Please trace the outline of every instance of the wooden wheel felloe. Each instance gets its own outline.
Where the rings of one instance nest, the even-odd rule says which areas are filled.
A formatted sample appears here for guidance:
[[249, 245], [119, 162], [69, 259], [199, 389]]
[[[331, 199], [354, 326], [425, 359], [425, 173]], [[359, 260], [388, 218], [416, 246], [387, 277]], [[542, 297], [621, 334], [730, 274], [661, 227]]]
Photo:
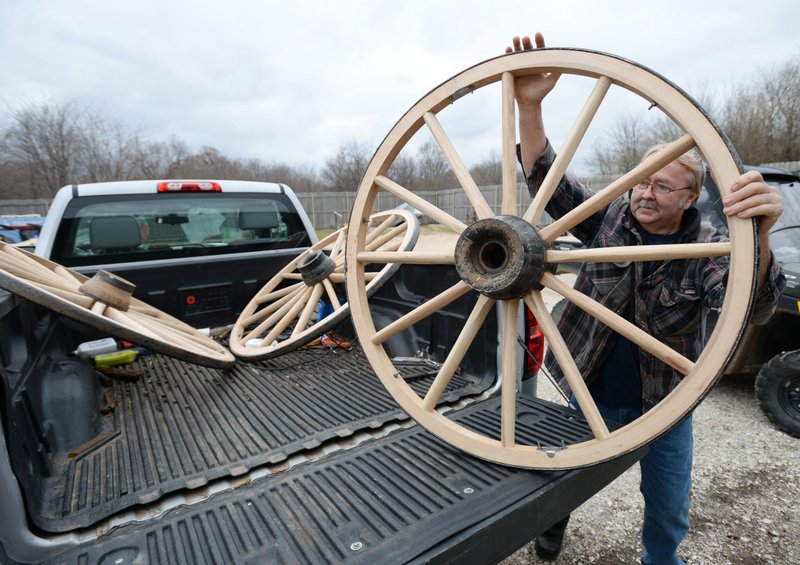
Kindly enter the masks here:
[[[256, 294], [237, 319], [230, 336], [230, 348], [235, 355], [245, 359], [256, 360], [274, 357], [306, 345], [336, 325], [349, 315], [349, 307], [345, 300], [344, 284], [346, 227], [329, 235], [291, 261]], [[414, 214], [403, 209], [395, 209], [371, 215], [366, 226], [365, 249], [375, 252], [406, 252], [414, 246], [419, 234], [419, 223]], [[365, 294], [372, 295], [400, 266], [395, 264], [385, 264], [381, 269], [368, 272], [362, 278]], [[319, 317], [318, 306], [321, 299], [330, 305], [334, 311], [323, 319]]]
[[0, 243], [0, 287], [66, 316], [119, 338], [127, 340], [142, 346], [192, 363], [218, 368], [229, 368], [236, 360], [228, 349], [185, 323], [131, 296], [135, 286], [110, 272], [100, 271], [91, 279], [70, 269], [4, 243]]
[[[639, 448], [671, 427], [697, 405], [720, 375], [744, 329], [755, 286], [755, 235], [752, 221], [729, 220], [730, 243], [670, 245], [560, 251], [548, 249], [555, 238], [598, 211], [692, 147], [699, 148], [724, 196], [741, 169], [729, 143], [705, 114], [688, 96], [658, 75], [634, 63], [607, 54], [573, 49], [538, 49], [498, 57], [472, 67], [435, 88], [408, 111], [391, 130], [374, 155], [356, 195], [347, 240], [347, 289], [355, 330], [369, 360], [385, 387], [414, 420], [443, 440], [481, 458], [519, 467], [547, 469], [574, 468], [607, 460]], [[719, 322], [697, 361], [687, 359], [626, 320], [563, 283], [549, 268], [559, 262], [641, 261], [730, 256], [729, 280]], [[667, 398], [636, 421], [612, 432], [603, 420], [542, 298], [542, 287], [552, 290], [685, 375], [680, 384]], [[683, 133], [672, 143], [595, 194], [593, 198], [547, 226], [542, 221], [543, 211], [611, 88], [641, 97], [643, 103], [657, 105]], [[527, 207], [517, 202], [514, 82], [517, 76], [548, 71], [594, 80], [593, 88], [535, 198]], [[517, 331], [522, 302], [532, 310], [584, 414], [594, 438], [560, 446], [528, 445], [517, 438]], [[436, 410], [437, 402], [492, 307], [499, 308], [501, 324], [501, 418], [494, 434], [475, 432]], [[463, 95], [499, 82], [498, 109], [502, 117], [503, 198], [496, 211], [487, 203], [436, 115]], [[418, 395], [401, 378], [384, 345], [393, 336], [428, 318], [435, 310], [472, 291], [478, 297], [472, 312], [424, 398]], [[455, 264], [462, 281], [377, 332], [364, 287], [367, 264], [378, 260], [396, 263]], [[470, 226], [392, 180], [387, 172], [414, 134], [426, 127], [450, 163], [474, 211], [475, 221]], [[461, 235], [453, 251], [372, 253], [366, 246], [367, 225], [361, 219], [369, 215], [380, 191], [387, 191]]]

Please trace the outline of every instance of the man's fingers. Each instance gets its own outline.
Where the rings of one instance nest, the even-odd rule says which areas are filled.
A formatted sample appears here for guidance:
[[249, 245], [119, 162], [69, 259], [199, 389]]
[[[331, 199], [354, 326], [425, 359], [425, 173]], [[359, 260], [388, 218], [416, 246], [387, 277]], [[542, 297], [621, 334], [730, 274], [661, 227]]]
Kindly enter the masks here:
[[[531, 36], [514, 36], [512, 39], [512, 46], [507, 46], [505, 52], [508, 53], [517, 52], [527, 50], [531, 50], [534, 48], [534, 44], [530, 37]], [[541, 33], [537, 33], [535, 37], [536, 47], [539, 48], [544, 47], [544, 40]]]
[[[529, 50], [533, 48], [533, 44], [529, 36], [524, 36], [523, 39], [523, 45], [524, 49]], [[537, 47], [538, 45], [538, 40], [537, 42]]]

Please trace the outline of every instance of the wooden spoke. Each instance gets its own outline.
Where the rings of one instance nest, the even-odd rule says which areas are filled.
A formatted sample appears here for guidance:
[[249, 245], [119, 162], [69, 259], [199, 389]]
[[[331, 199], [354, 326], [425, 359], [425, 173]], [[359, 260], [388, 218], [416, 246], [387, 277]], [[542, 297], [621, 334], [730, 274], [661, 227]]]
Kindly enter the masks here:
[[503, 447], [507, 448], [515, 446], [516, 420], [517, 367], [516, 357], [517, 341], [517, 327], [519, 303], [518, 299], [502, 301], [503, 323], [502, 337], [501, 398], [501, 443]]
[[523, 215], [523, 219], [534, 224], [538, 223], [546, 205], [566, 172], [568, 165], [572, 160], [589, 126], [606, 95], [611, 85], [611, 79], [605, 76], [601, 76], [596, 83], [594, 88], [581, 111], [566, 140], [527, 210]]
[[448, 227], [457, 233], [461, 233], [466, 227], [464, 223], [408, 190], [391, 180], [381, 175], [375, 178], [375, 184], [388, 191], [420, 211], [432, 219], [443, 225]]
[[[446, 388], [470, 346], [474, 341], [476, 335], [490, 310], [494, 306], [495, 301], [484, 296], [479, 296], [477, 301], [461, 332], [436, 376], [422, 403], [422, 408], [427, 411], [434, 410]], [[386, 339], [380, 339], [375, 343], [382, 343]]]
[[377, 263], [419, 264], [453, 264], [454, 258], [452, 252], [436, 252], [409, 251], [405, 252], [360, 252], [357, 257], [359, 262], [364, 264]]
[[[230, 347], [234, 355], [243, 359], [256, 360], [274, 357], [306, 345], [330, 330], [349, 315], [348, 304], [342, 304], [345, 262], [345, 249], [347, 227], [332, 233], [290, 262], [263, 287], [243, 310], [233, 327], [230, 336]], [[419, 224], [415, 216], [408, 211], [396, 209], [370, 215], [366, 225], [365, 243], [370, 251], [384, 257], [407, 253], [416, 242], [419, 232]], [[364, 274], [364, 291], [371, 294], [378, 290], [399, 267], [399, 263], [377, 260], [383, 267]], [[323, 306], [329, 303], [332, 313], [323, 316]], [[286, 281], [299, 281], [284, 288], [279, 286]]]
[[68, 268], [0, 242], [0, 287], [110, 335], [189, 362], [220, 368], [229, 368], [236, 360], [225, 347], [186, 324], [130, 296], [127, 313], [89, 295], [84, 288], [91, 279]]
[[[334, 272], [328, 277], [331, 283], [341, 284], [345, 283], [345, 273], [338, 273]], [[377, 272], [366, 272], [364, 275], [364, 282], [370, 282], [376, 279], [381, 274]]]
[[503, 194], [501, 206], [501, 214], [510, 215], [517, 215], [517, 181], [515, 103], [514, 94], [514, 78], [512, 73], [506, 71], [502, 76], [502, 182]]
[[550, 243], [557, 237], [603, 208], [630, 189], [638, 183], [696, 146], [695, 141], [687, 134], [663, 149], [654, 154], [648, 159], [570, 212], [551, 224], [542, 228], [540, 234], [545, 243]]
[[547, 263], [582, 262], [590, 263], [599, 262], [622, 262], [627, 261], [636, 262], [647, 261], [729, 256], [731, 252], [731, 245], [729, 241], [720, 243], [705, 243], [670, 245], [624, 246], [609, 248], [588, 248], [565, 251], [555, 250], [547, 250]]
[[371, 339], [372, 343], [380, 344], [422, 320], [451, 303], [471, 290], [465, 283], [460, 281], [450, 288], [411, 311], [375, 334]]
[[694, 363], [648, 334], [627, 320], [580, 292], [575, 290], [553, 275], [546, 273], [541, 281], [544, 286], [560, 294], [594, 317], [610, 327], [642, 348], [663, 361], [684, 375], [688, 374], [694, 367]]
[[[272, 325], [276, 319], [269, 320], [270, 317], [285, 306], [299, 299], [307, 287], [301, 284], [298, 289], [297, 287], [290, 293], [285, 294], [273, 301], [265, 303], [265, 307], [242, 319], [243, 324], [248, 328], [253, 324], [257, 322], [265, 324], [247, 331], [248, 335], [252, 333], [256, 335], [262, 330]], [[289, 309], [286, 308], [281, 311], [284, 313]]]
[[[752, 221], [727, 219], [731, 241], [591, 249], [567, 251], [547, 249], [557, 237], [601, 211], [641, 181], [696, 146], [705, 159], [724, 198], [739, 173], [738, 159], [715, 125], [693, 100], [660, 76], [628, 60], [600, 53], [575, 49], [536, 49], [498, 57], [474, 66], [434, 88], [402, 116], [381, 143], [368, 166], [354, 200], [344, 254], [346, 291], [356, 335], [377, 376], [398, 404], [418, 423], [447, 443], [483, 459], [519, 467], [546, 469], [564, 469], [595, 464], [637, 449], [659, 436], [692, 410], [714, 385], [746, 329], [749, 304], [755, 295], [756, 239]], [[702, 260], [728, 256], [729, 267], [725, 298], [719, 320], [699, 358], [690, 360], [608, 308], [569, 286], [550, 271], [560, 263], [630, 262]], [[603, 324], [684, 376], [665, 400], [630, 424], [610, 431], [585, 383], [584, 366], [546, 310], [540, 293], [543, 288], [559, 293], [588, 315], [592, 323]], [[543, 222], [544, 211], [608, 95], [617, 88], [638, 98], [644, 108], [658, 107], [681, 133], [677, 139], [547, 226]], [[545, 73], [568, 75], [590, 82], [591, 90], [533, 201], [519, 212], [517, 194], [515, 82], [525, 75]], [[532, 445], [522, 441], [517, 386], [522, 355], [517, 341], [520, 299], [531, 309], [543, 332], [548, 348], [574, 394], [589, 432], [585, 439], [562, 445]], [[440, 124], [438, 114], [459, 103], [463, 93], [499, 84], [503, 186], [500, 208], [493, 217]], [[488, 315], [498, 300], [500, 321], [499, 381], [486, 395], [501, 406], [499, 435], [468, 428], [442, 407], [444, 392], [476, 336], [498, 331], [498, 321]], [[468, 226], [437, 206], [385, 176], [417, 131], [426, 125], [447, 157], [476, 212], [477, 221]], [[446, 343], [438, 343], [432, 360], [443, 363], [429, 390], [422, 397], [400, 374], [391, 350], [399, 340], [390, 340], [472, 290], [479, 296], [463, 329]], [[453, 265], [461, 281], [424, 304], [387, 322], [384, 308], [372, 308], [365, 288], [370, 264]], [[365, 221], [385, 190], [460, 236], [454, 251], [416, 252], [369, 248], [373, 238]], [[561, 81], [549, 96], [557, 98]]]
[[310, 298], [303, 309], [301, 314], [294, 326], [292, 333], [292, 337], [296, 336], [307, 327], [313, 313], [325, 289], [324, 284], [320, 283], [313, 287], [313, 291]]
[[539, 323], [540, 327], [548, 342], [549, 346], [561, 368], [568, 383], [596, 438], [603, 439], [607, 437], [609, 433], [606, 425], [584, 382], [583, 378], [575, 362], [554, 321], [550, 316], [539, 292], [533, 292], [525, 297], [525, 302], [531, 310]]
[[[297, 291], [303, 287], [303, 283], [296, 283], [289, 286], [264, 294], [260, 299], [260, 304], [267, 303], [271, 301], [276, 300]], [[247, 324], [252, 323], [252, 320], [248, 320]]]
[[449, 138], [436, 117], [434, 113], [428, 112], [423, 116], [430, 132], [442, 150], [462, 188], [465, 192], [478, 218], [487, 218], [494, 215], [490, 207]]
[[322, 283], [324, 287], [329, 301], [333, 307], [335, 311], [339, 311], [342, 307], [338, 296], [331, 281], [329, 279], [325, 279]]

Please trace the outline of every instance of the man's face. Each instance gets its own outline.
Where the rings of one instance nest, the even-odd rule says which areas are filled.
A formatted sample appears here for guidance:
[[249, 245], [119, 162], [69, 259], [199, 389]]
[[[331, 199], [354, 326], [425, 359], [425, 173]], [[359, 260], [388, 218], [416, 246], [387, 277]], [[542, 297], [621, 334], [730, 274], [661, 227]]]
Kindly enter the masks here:
[[[672, 162], [649, 177], [651, 187], [645, 190], [633, 190], [631, 196], [631, 206], [633, 214], [636, 219], [649, 234], [666, 235], [676, 232], [680, 227], [684, 211], [690, 207], [697, 197], [689, 190], [681, 190], [689, 185], [690, 176], [689, 169], [677, 162]], [[653, 188], [657, 186], [668, 187], [674, 191], [664, 194]]]

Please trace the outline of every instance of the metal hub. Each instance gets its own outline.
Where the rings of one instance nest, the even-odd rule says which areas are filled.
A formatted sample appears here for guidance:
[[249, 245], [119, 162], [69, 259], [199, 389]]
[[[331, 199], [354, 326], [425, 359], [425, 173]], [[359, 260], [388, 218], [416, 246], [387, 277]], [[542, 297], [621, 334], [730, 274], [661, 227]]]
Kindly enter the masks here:
[[455, 266], [462, 280], [472, 288], [491, 298], [499, 300], [517, 298], [538, 287], [539, 280], [546, 269], [546, 248], [535, 227], [517, 216], [501, 215], [477, 221], [464, 230], [456, 243], [455, 252]]
[[321, 282], [329, 276], [335, 269], [335, 261], [321, 251], [315, 251], [304, 258], [297, 266], [300, 272], [304, 282], [308, 286], [313, 286]]

